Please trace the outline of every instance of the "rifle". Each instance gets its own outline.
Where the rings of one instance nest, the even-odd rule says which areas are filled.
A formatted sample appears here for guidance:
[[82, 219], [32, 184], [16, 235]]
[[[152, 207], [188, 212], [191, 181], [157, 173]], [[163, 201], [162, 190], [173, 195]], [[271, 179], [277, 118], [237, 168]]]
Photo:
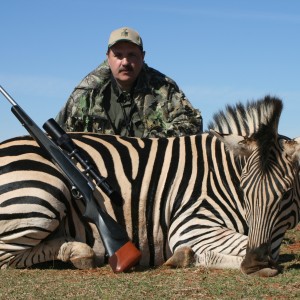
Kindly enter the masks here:
[[[55, 165], [59, 167], [63, 174], [73, 186], [77, 189], [85, 203], [86, 207], [83, 216], [96, 225], [103, 242], [105, 248], [109, 257], [109, 263], [112, 269], [115, 273], [124, 272], [134, 266], [141, 259], [141, 253], [130, 240], [125, 229], [118, 224], [107, 212], [98, 205], [95, 199], [97, 199], [97, 190], [93, 181], [89, 178], [87, 174], [91, 174], [96, 181], [96, 185], [101, 187], [107, 195], [112, 197], [114, 201], [117, 198], [115, 193], [103, 177], [99, 176], [88, 161], [82, 157], [79, 151], [68, 134], [56, 123], [54, 119], [50, 119], [42, 126], [52, 138], [51, 140], [13, 99], [0, 85], [0, 91], [12, 106], [11, 110], [17, 118], [39, 145], [44, 150]], [[82, 173], [74, 163], [71, 158], [75, 158], [85, 169]], [[67, 156], [64, 151], [69, 153]]]

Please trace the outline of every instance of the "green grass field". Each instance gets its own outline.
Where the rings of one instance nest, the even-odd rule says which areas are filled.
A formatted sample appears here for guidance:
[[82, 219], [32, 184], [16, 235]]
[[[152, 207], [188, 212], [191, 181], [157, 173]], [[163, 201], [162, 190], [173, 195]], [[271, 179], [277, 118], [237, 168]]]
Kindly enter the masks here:
[[163, 267], [152, 269], [144, 269], [138, 268], [131, 272], [123, 274], [114, 274], [108, 266], [91, 270], [77, 270], [69, 268], [65, 265], [55, 263], [45, 266], [45, 269], [35, 268], [24, 270], [7, 269], [0, 272], [0, 299], [123, 299], [226, 299], [300, 299], [300, 225], [296, 229], [289, 231], [284, 241], [280, 258], [282, 271], [278, 276], [271, 278], [261, 278], [244, 275], [240, 271], [230, 270], [213, 270], [202, 268], [168, 269]]

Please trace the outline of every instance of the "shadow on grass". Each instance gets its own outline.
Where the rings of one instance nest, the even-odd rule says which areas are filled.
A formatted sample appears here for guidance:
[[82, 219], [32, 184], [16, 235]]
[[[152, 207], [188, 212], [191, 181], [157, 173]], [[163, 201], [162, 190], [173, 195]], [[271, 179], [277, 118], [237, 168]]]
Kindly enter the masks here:
[[27, 269], [37, 269], [41, 270], [45, 269], [64, 270], [74, 270], [78, 269], [76, 268], [70, 263], [60, 261], [56, 260], [58, 261], [54, 260], [56, 261], [43, 262], [43, 263], [36, 264], [32, 266], [29, 268]]
[[[34, 265], [28, 268], [29, 269], [48, 270], [52, 269], [53, 270], [79, 270], [70, 263], [64, 262], [57, 260], [54, 261], [52, 261], [40, 263]], [[160, 267], [145, 267], [137, 265], [130, 270], [126, 271], [126, 273], [137, 272], [143, 272], [147, 270], [159, 268]], [[99, 268], [108, 266], [108, 264], [106, 264], [104, 265], [97, 268]]]
[[297, 263], [293, 264], [286, 268], [289, 269], [293, 269], [300, 270], [300, 263]]
[[279, 256], [279, 260], [278, 263], [280, 264], [291, 263], [290, 265], [286, 266], [286, 269], [295, 269], [299, 270], [300, 268], [299, 254], [282, 254]]
[[297, 255], [293, 254], [281, 254], [279, 257], [278, 263], [279, 261], [280, 265], [281, 263], [285, 263], [290, 262], [297, 259]]
[[[56, 260], [52, 261], [36, 264], [30, 267], [29, 269], [38, 269], [42, 270], [43, 269], [48, 270], [46, 269], [61, 270], [78, 270], [70, 263], [64, 262]], [[282, 266], [280, 268], [284, 268], [282, 265], [285, 264], [291, 263], [291, 264], [285, 267], [287, 269], [295, 269], [299, 270], [300, 268], [299, 254], [288, 253], [284, 253], [279, 256], [278, 264]], [[153, 267], [155, 266], [150, 267], [140, 266], [138, 265], [125, 273], [138, 272], [144, 272], [148, 270], [163, 269], [165, 268], [163, 266]]]

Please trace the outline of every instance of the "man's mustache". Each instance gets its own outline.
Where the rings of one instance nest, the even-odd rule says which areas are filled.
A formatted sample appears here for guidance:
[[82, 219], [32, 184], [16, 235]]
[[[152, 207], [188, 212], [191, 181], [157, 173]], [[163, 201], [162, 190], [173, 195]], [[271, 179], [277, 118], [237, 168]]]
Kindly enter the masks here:
[[119, 70], [119, 72], [126, 71], [133, 71], [133, 68], [130, 66], [126, 66], [128, 67], [121, 67]]

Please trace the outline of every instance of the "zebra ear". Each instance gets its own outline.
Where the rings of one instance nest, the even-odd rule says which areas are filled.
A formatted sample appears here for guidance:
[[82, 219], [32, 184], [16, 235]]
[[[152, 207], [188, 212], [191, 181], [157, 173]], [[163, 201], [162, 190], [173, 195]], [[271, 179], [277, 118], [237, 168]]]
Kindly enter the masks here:
[[281, 146], [289, 157], [293, 160], [299, 162], [300, 164], [300, 137], [290, 140], [282, 139], [279, 142]]
[[248, 156], [257, 148], [257, 144], [253, 139], [239, 135], [235, 134], [222, 134], [210, 129], [210, 133], [223, 143], [225, 144], [226, 148], [230, 151], [231, 151], [236, 155]]

